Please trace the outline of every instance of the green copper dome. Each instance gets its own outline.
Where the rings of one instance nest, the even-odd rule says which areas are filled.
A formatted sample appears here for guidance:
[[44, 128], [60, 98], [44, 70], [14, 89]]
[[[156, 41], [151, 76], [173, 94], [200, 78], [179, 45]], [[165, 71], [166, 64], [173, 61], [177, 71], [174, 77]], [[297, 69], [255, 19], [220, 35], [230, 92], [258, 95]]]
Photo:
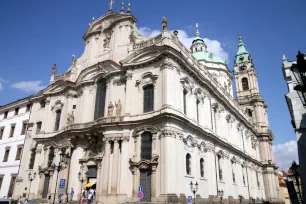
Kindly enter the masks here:
[[235, 57], [235, 64], [238, 64], [247, 62], [252, 59], [251, 58], [251, 57], [249, 53], [246, 49], [241, 36], [239, 36], [238, 52], [237, 53]]
[[199, 61], [204, 60], [210, 62], [221, 63], [226, 64], [225, 60], [222, 59], [218, 56], [212, 53], [200, 51], [201, 52], [195, 52], [191, 54]]

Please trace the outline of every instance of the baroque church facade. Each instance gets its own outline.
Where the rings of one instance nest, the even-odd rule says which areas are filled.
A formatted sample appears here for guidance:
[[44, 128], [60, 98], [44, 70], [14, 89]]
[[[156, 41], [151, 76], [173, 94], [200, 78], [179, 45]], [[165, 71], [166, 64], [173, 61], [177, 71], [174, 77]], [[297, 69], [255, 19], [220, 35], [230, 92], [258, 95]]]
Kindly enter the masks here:
[[[142, 185], [144, 196], [140, 201], [170, 203], [187, 203], [187, 197], [192, 195], [189, 184], [197, 182], [196, 202], [209, 203], [218, 200], [218, 191], [223, 190], [223, 202], [238, 202], [239, 195], [243, 196], [243, 203], [252, 200], [279, 203], [279, 191], [272, 149], [273, 135], [269, 128], [266, 105], [259, 91], [256, 71], [251, 57], [240, 37], [238, 53], [235, 58], [234, 77], [223, 59], [207, 51], [207, 47], [198, 30], [189, 50], [179, 40], [177, 31], [169, 32], [167, 18], [162, 20], [162, 32], [154, 38], [143, 37], [137, 30], [135, 17], [131, 13], [130, 3], [126, 12], [123, 3], [120, 13], [111, 10], [103, 16], [91, 22], [84, 36], [85, 47], [83, 54], [78, 58], [72, 56], [72, 66], [63, 74], [57, 74], [54, 65], [49, 86], [45, 89], [31, 97], [32, 109], [24, 147], [24, 151], [13, 197], [27, 196], [31, 199], [57, 199], [60, 192], [64, 198], [69, 197], [70, 188], [74, 188], [75, 194], [72, 200], [78, 201], [82, 191], [87, 183], [96, 182], [96, 202], [101, 203], [126, 203], [139, 201], [137, 197], [138, 187]], [[236, 82], [237, 100], [235, 100], [232, 85], [233, 76]], [[64, 189], [59, 189], [59, 184], [62, 179], [66, 180]], [[37, 175], [31, 182], [28, 178], [29, 173]]]

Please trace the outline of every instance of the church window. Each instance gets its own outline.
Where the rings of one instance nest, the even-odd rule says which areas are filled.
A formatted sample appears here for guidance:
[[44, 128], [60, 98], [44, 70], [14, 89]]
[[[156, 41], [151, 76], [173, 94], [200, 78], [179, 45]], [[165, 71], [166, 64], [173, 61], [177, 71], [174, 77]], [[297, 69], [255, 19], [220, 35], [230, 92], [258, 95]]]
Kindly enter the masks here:
[[183, 106], [185, 116], [187, 113], [187, 108], [186, 104], [187, 98], [187, 93], [188, 93], [186, 89], [184, 89], [183, 94]]
[[141, 159], [144, 160], [151, 160], [152, 158], [152, 134], [149, 132], [144, 132], [141, 136]]
[[197, 118], [197, 122], [199, 122], [199, 108], [200, 102], [197, 98], [196, 105], [196, 110]]
[[154, 107], [154, 89], [153, 85], [148, 85], [143, 88], [144, 94], [144, 113], [147, 112], [153, 111]]
[[198, 51], [197, 47], [196, 49], [195, 47], [196, 53]]
[[245, 90], [249, 90], [249, 88], [248, 79], [244, 77], [245, 78], [242, 78], [241, 82], [242, 80], [242, 84], [243, 92]]
[[106, 79], [103, 79], [98, 82], [97, 87], [96, 97], [95, 112], [94, 119], [96, 119], [100, 117], [104, 117], [105, 106], [106, 92]]
[[247, 109], [247, 113], [249, 117], [252, 117], [252, 113], [251, 109]]
[[186, 159], [186, 171], [187, 175], [191, 175], [191, 155], [188, 153], [187, 152]]
[[201, 177], [204, 177], [204, 160], [202, 157], [200, 160], [200, 171]]
[[33, 169], [35, 161], [36, 155], [36, 150], [34, 149], [32, 149], [31, 154], [29, 166], [29, 169]]
[[42, 122], [40, 121], [41, 122], [37, 122], [36, 125], [36, 134], [39, 134], [41, 132]]
[[57, 110], [56, 113], [56, 117], [54, 131], [58, 131], [59, 129], [61, 114], [61, 110]]
[[219, 176], [219, 180], [223, 180], [222, 168], [221, 163], [221, 159], [222, 159], [221, 155], [218, 155], [218, 166]]
[[18, 146], [17, 149], [15, 160], [20, 160], [21, 159], [22, 151], [22, 146]]
[[51, 146], [49, 149], [49, 154], [48, 163], [48, 167], [51, 167], [55, 157], [54, 148]]

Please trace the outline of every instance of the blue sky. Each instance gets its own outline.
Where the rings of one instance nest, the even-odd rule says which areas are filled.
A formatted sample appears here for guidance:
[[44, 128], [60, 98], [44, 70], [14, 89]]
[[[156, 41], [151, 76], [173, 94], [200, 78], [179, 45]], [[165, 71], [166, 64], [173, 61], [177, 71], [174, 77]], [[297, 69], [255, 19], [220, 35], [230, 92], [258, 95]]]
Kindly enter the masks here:
[[[246, 1], [234, 0], [214, 1], [200, 0], [192, 1], [178, 0], [174, 1], [156, 0], [152, 1], [130, 0], [132, 13], [138, 20], [137, 26], [149, 32], [161, 29], [162, 16], [167, 16], [169, 29], [174, 30], [181, 30], [186, 36], [187, 41], [195, 35], [194, 23], [199, 23], [200, 27], [201, 37], [221, 43], [223, 54], [228, 54], [228, 66], [232, 70], [234, 57], [237, 51], [238, 38], [237, 33], [241, 33], [247, 49], [251, 54], [258, 74], [260, 90], [268, 105], [270, 124], [276, 138], [274, 144], [284, 144], [291, 140], [295, 140], [295, 135], [290, 122], [290, 118], [284, 96], [287, 91], [287, 87], [282, 75], [282, 53], [290, 60], [294, 60], [298, 49], [306, 53], [306, 28], [305, 24], [306, 14], [304, 10], [306, 6], [306, 1], [300, 0], [272, 0], [266, 1], [262, 0]], [[23, 1], [7, 0], [0, 0], [0, 24], [1, 28], [0, 37], [0, 105], [22, 98], [47, 85], [51, 75], [51, 67], [56, 62], [59, 74], [66, 71], [71, 63], [71, 55], [74, 54], [78, 57], [82, 54], [84, 45], [82, 38], [92, 17], [97, 18], [108, 11], [108, 0], [54, 0], [50, 1], [32, 0]], [[115, 1], [114, 10], [119, 11], [121, 1]]]

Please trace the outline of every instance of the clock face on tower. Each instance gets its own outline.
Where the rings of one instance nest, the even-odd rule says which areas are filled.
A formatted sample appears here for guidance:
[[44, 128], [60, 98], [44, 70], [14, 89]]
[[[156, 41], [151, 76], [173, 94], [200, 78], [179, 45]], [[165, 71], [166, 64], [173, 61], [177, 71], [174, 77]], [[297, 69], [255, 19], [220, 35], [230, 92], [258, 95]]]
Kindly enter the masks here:
[[245, 71], [246, 70], [246, 66], [240, 66], [239, 69], [241, 71]]

